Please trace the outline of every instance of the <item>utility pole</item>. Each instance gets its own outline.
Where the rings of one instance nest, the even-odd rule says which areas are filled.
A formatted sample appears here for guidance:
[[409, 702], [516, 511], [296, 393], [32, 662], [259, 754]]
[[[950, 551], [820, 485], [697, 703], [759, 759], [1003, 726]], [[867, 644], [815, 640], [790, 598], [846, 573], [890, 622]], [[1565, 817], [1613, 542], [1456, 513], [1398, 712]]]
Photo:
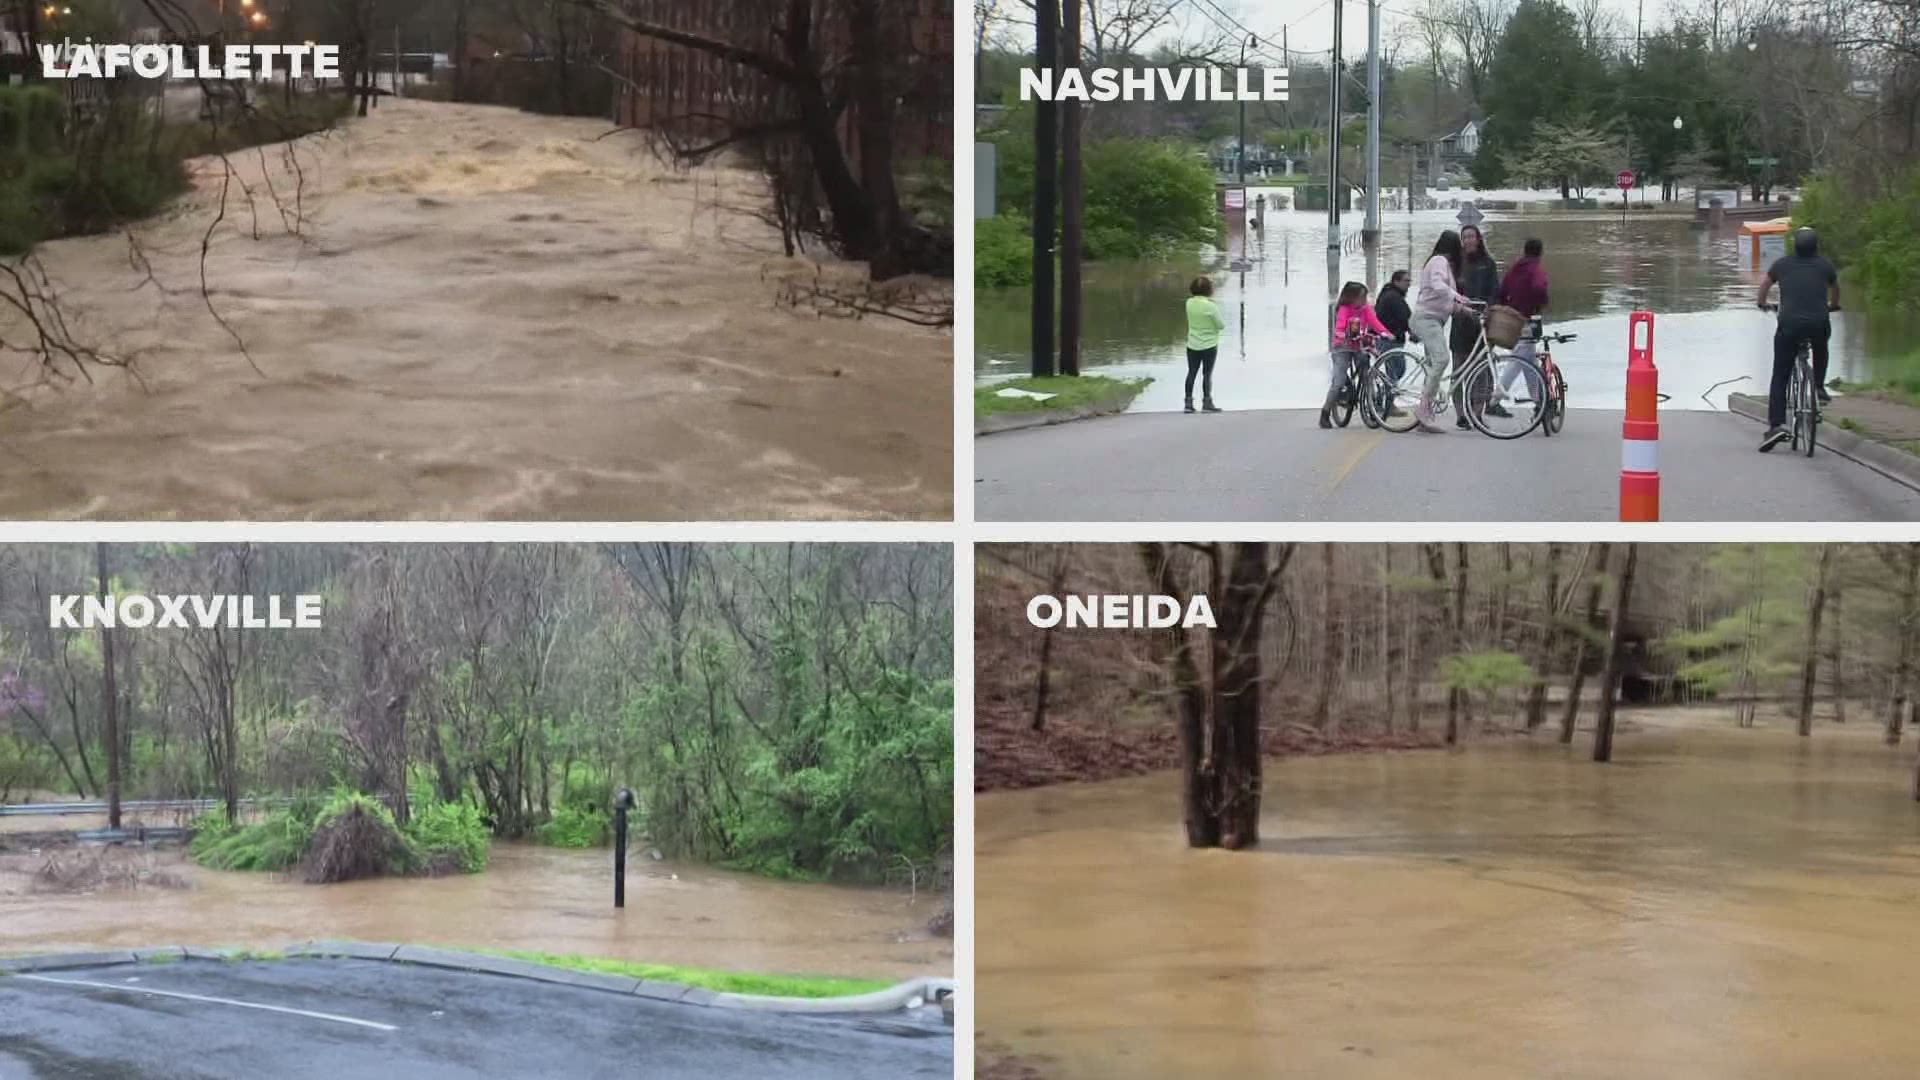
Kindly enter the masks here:
[[[1034, 185], [1031, 320], [1031, 375], [1037, 379], [1054, 375], [1054, 243], [1057, 166], [1057, 111], [1055, 102], [1043, 98], [1035, 103], [1035, 166]], [[1035, 70], [1043, 72], [1058, 73], [1059, 0], [1037, 0]]]
[[[1062, 200], [1060, 288], [1059, 375], [1079, 375], [1082, 285], [1081, 265], [1083, 224], [1082, 107], [1076, 99], [1061, 102], [1063, 131], [1061, 163]], [[1083, 0], [1064, 0], [1063, 16], [1065, 67], [1078, 71], [1082, 57], [1081, 26]]]
[[1341, 245], [1339, 181], [1342, 15], [1342, 0], [1333, 0], [1333, 41], [1330, 60], [1329, 83], [1329, 131], [1328, 224], [1327, 247], [1330, 252], [1338, 251]]
[[[1236, 160], [1236, 174], [1237, 182], [1244, 192], [1246, 175], [1245, 168], [1246, 146], [1246, 102], [1243, 97], [1239, 102]], [[1246, 56], [1248, 49], [1258, 47], [1257, 36], [1250, 35], [1242, 42], [1239, 66], [1239, 70], [1244, 71], [1246, 67]]]
[[1380, 0], [1368, 0], [1369, 24], [1368, 73], [1367, 195], [1362, 242], [1370, 247], [1378, 242], [1380, 235], [1380, 133], [1382, 110], [1380, 98], [1381, 91], [1380, 38], [1381, 27]]

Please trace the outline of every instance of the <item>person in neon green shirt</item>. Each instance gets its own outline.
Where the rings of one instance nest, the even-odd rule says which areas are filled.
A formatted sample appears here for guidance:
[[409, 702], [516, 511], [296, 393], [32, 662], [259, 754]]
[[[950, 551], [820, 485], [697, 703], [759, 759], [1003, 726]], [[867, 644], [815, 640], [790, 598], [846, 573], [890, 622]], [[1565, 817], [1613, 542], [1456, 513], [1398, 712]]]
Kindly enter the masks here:
[[1194, 413], [1193, 390], [1196, 375], [1202, 375], [1203, 412], [1220, 412], [1211, 395], [1212, 372], [1217, 355], [1220, 333], [1226, 325], [1217, 305], [1211, 298], [1213, 286], [1208, 276], [1195, 277], [1190, 286], [1190, 297], [1186, 304], [1188, 331], [1186, 350], [1188, 364], [1185, 385], [1185, 412]]

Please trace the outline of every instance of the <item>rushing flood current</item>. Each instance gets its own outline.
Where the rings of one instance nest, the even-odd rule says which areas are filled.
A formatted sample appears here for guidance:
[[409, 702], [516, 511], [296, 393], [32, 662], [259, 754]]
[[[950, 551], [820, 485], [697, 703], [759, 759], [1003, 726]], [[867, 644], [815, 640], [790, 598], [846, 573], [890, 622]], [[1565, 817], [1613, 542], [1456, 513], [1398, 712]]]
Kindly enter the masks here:
[[[1490, 210], [1482, 227], [1503, 273], [1529, 236], [1543, 240], [1552, 289], [1551, 329], [1579, 335], [1552, 354], [1567, 372], [1572, 406], [1620, 409], [1623, 401], [1628, 313], [1641, 308], [1656, 312], [1655, 355], [1667, 408], [1706, 409], [1705, 392], [1719, 409], [1730, 391], [1765, 393], [1773, 320], [1754, 308], [1758, 280], [1738, 249], [1738, 232], [1694, 229], [1688, 212], [1636, 212], [1624, 222], [1616, 213]], [[1085, 367], [1107, 375], [1156, 378], [1132, 408], [1151, 411], [1181, 408], [1187, 284], [1197, 272], [1214, 271], [1216, 298], [1227, 321], [1216, 374], [1217, 395], [1231, 408], [1317, 407], [1324, 393], [1329, 299], [1347, 279], [1381, 285], [1395, 269], [1418, 270], [1442, 229], [1460, 228], [1453, 210], [1384, 213], [1381, 249], [1373, 260], [1354, 242], [1329, 267], [1324, 214], [1269, 210], [1265, 235], [1252, 238], [1250, 269], [1232, 272], [1200, 261], [1088, 264], [1085, 287]], [[1836, 317], [1831, 376], [1862, 381], [1897, 374], [1920, 329], [1904, 321], [1844, 311]], [[977, 295], [976, 372], [982, 379], [1024, 374], [1028, 369], [1028, 289], [981, 290]], [[1347, 220], [1350, 234], [1357, 229], [1357, 213]]]
[[952, 945], [923, 929], [940, 900], [923, 892], [916, 902], [903, 892], [782, 881], [690, 864], [652, 861], [638, 848], [630, 856], [625, 910], [612, 908], [611, 853], [495, 843], [484, 874], [307, 885], [280, 875], [205, 870], [188, 862], [177, 851], [153, 857], [155, 867], [186, 878], [189, 888], [105, 888], [77, 895], [33, 891], [32, 872], [40, 860], [26, 854], [0, 855], [0, 952], [141, 945], [274, 946], [307, 939], [347, 939], [550, 952], [759, 972], [889, 978], [951, 971]]
[[1294, 759], [1270, 763], [1261, 848], [1240, 854], [1185, 849], [1171, 775], [982, 796], [977, 804], [977, 973], [981, 1042], [1040, 1062], [1046, 1076], [1654, 1077], [1912, 1077], [1920, 1048], [1911, 995], [1920, 954], [1920, 809], [1907, 794], [1914, 747], [1884, 748], [1868, 724], [1823, 728], [1804, 741], [1783, 724], [1743, 732], [1722, 711], [1628, 714], [1612, 766], [1592, 765], [1585, 734], [1571, 751], [1548, 739], [1438, 752]]
[[[756, 172], [719, 166], [680, 173], [656, 161], [635, 132], [613, 133], [603, 119], [544, 116], [498, 107], [386, 99], [370, 117], [295, 145], [233, 154], [224, 225], [208, 233], [227, 176], [216, 158], [192, 162], [194, 188], [177, 209], [122, 234], [54, 241], [37, 249], [80, 343], [133, 362], [135, 376], [104, 366], [48, 386], [34, 356], [0, 357], [0, 518], [636, 519], [941, 517], [951, 514], [951, 336], [886, 318], [838, 319], [784, 309], [777, 299], [786, 281], [857, 287], [863, 267], [785, 258], [776, 232], [757, 218], [767, 196]], [[32, 340], [7, 305], [0, 303], [0, 338]]]

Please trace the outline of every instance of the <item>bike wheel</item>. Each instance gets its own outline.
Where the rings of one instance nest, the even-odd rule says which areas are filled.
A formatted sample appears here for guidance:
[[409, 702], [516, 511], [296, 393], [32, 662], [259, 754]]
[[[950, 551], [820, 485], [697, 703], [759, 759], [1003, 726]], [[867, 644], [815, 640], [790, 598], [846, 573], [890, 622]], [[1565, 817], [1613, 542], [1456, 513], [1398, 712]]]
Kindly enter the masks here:
[[1566, 405], [1565, 400], [1566, 386], [1556, 365], [1546, 370], [1548, 396], [1542, 429], [1545, 435], [1549, 437], [1559, 432], [1564, 426]]
[[1542, 424], [1547, 412], [1548, 390], [1545, 377], [1535, 362], [1510, 354], [1489, 356], [1477, 363], [1467, 377], [1461, 403], [1470, 424], [1481, 433], [1497, 439], [1508, 440], [1524, 437]]
[[1802, 378], [1805, 425], [1805, 438], [1804, 455], [1810, 458], [1814, 455], [1819, 419], [1819, 408], [1813, 380], [1809, 378]]
[[1801, 450], [1805, 441], [1806, 415], [1803, 400], [1805, 389], [1804, 380], [1800, 371], [1797, 367], [1790, 379], [1788, 395], [1788, 406], [1791, 411], [1790, 428], [1790, 445], [1792, 450], [1797, 452]]
[[1359, 398], [1359, 389], [1351, 384], [1336, 398], [1332, 411], [1334, 421], [1338, 427], [1345, 428], [1349, 426]]
[[[1368, 370], [1366, 379], [1374, 388], [1370, 401], [1383, 428], [1394, 433], [1402, 433], [1412, 430], [1416, 423], [1415, 413], [1427, 376], [1424, 356], [1402, 348], [1384, 352]], [[1397, 359], [1402, 373], [1397, 380], [1391, 373], [1390, 366]]]

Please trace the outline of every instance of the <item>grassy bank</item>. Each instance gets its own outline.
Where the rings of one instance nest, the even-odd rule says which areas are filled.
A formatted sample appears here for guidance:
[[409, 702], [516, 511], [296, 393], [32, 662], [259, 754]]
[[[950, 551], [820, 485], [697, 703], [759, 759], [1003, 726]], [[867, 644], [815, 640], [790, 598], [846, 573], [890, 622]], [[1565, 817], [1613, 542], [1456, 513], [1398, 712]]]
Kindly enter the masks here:
[[721, 971], [710, 969], [528, 951], [481, 949], [476, 951], [563, 969], [616, 975], [701, 988], [717, 992], [813, 999], [840, 997], [870, 993], [892, 986], [892, 982], [835, 977], [775, 975]]
[[253, 111], [216, 130], [207, 124], [159, 124], [140, 103], [110, 105], [85, 125], [70, 123], [66, 103], [54, 89], [34, 86], [0, 86], [0, 255], [18, 255], [45, 241], [109, 231], [160, 212], [188, 189], [187, 159], [294, 139], [332, 126], [346, 111], [350, 102], [341, 97], [305, 97], [286, 102], [277, 97], [262, 97]]
[[[1151, 378], [1119, 379], [1095, 375], [1018, 379], [975, 388], [974, 413], [976, 418], [1012, 414], [1033, 414], [1070, 411], [1086, 407], [1116, 411], [1124, 407], [1150, 384]], [[1056, 395], [1045, 401], [1022, 397], [1002, 397], [997, 392], [1008, 387]]]

